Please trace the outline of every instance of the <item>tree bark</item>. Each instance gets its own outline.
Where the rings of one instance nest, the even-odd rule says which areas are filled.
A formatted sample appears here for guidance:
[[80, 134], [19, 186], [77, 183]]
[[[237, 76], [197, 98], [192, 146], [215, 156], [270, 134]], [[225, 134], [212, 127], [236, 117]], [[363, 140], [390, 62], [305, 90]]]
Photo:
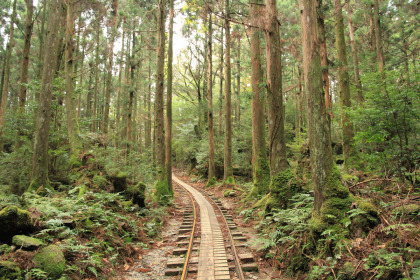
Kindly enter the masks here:
[[220, 136], [222, 135], [222, 131], [223, 117], [222, 119], [223, 111], [223, 89], [224, 69], [224, 55], [223, 34], [224, 28], [222, 25], [221, 29], [220, 42], [221, 40], [220, 49], [220, 76], [219, 95], [219, 114], [218, 131], [218, 135]]
[[384, 71], [385, 62], [384, 61], [383, 51], [382, 36], [382, 32], [380, 23], [379, 10], [379, 2], [378, 0], [374, 0], [374, 12], [373, 17], [374, 21], [375, 33], [376, 51], [377, 53], [378, 71], [382, 74]]
[[336, 41], [337, 55], [339, 65], [338, 66], [338, 79], [340, 90], [340, 95], [342, 110], [341, 122], [342, 122], [343, 151], [345, 164], [347, 167], [354, 163], [356, 153], [353, 139], [354, 135], [353, 130], [353, 125], [349, 118], [347, 111], [351, 108], [350, 89], [347, 58], [344, 34], [344, 26], [343, 21], [341, 0], [334, 0], [335, 25]]
[[167, 199], [171, 192], [168, 185], [165, 168], [166, 168], [165, 159], [165, 138], [164, 115], [164, 110], [163, 106], [164, 98], [164, 71], [165, 49], [165, 0], [158, 0], [158, 14], [157, 37], [158, 39], [157, 50], [156, 79], [156, 94], [155, 98], [156, 114], [156, 121], [155, 128], [156, 140], [155, 145], [157, 174], [156, 193], [156, 199], [161, 203], [167, 203]]
[[230, 31], [230, 7], [229, 0], [226, 0], [225, 11], [225, 38], [226, 42], [225, 57], [226, 68], [225, 73], [225, 85], [224, 89], [225, 93], [225, 127], [224, 150], [224, 181], [227, 181], [229, 183], [234, 182], [233, 176], [232, 155], [232, 123], [231, 116], [232, 112], [231, 103], [231, 69], [230, 52], [231, 48]]
[[[324, 93], [325, 103], [328, 111], [331, 115], [330, 93], [329, 82], [329, 66], [327, 49], [326, 42], [326, 36], [324, 20], [325, 16], [325, 13], [322, 8], [317, 17], [318, 26], [319, 30], [320, 44], [320, 51], [321, 59], [322, 73]], [[319, 5], [322, 6], [322, 0], [319, 0]], [[328, 117], [329, 123], [330, 121], [330, 117]]]
[[61, 19], [61, 0], [51, 0], [49, 6], [49, 12], [50, 11], [48, 24], [43, 67], [41, 85], [39, 104], [37, 115], [36, 123], [32, 169], [30, 190], [36, 190], [39, 186], [49, 187], [48, 176], [48, 148], [49, 132], [51, 116], [51, 106], [53, 86], [54, 75], [56, 71], [55, 67], [57, 62], [57, 58], [59, 43], [58, 31], [60, 27]]
[[173, 75], [172, 71], [173, 53], [173, 36], [174, 14], [174, 0], [170, 0], [169, 15], [169, 29], [168, 50], [167, 73], [167, 88], [166, 111], [166, 124], [165, 147], [166, 179], [169, 189], [172, 189], [172, 85]]
[[121, 133], [120, 135], [121, 129], [120, 125], [121, 123], [121, 108], [123, 87], [122, 83], [123, 69], [123, 64], [125, 47], [124, 42], [125, 44], [125, 32], [124, 23], [122, 23], [122, 27], [123, 31], [122, 36], [122, 44], [120, 56], [119, 67], [118, 87], [117, 92], [117, 99], [116, 104], [117, 102], [116, 111], [116, 121], [115, 146], [119, 148], [120, 140]]
[[[38, 60], [36, 76], [39, 79], [41, 79], [42, 75], [43, 64], [44, 50], [44, 46], [45, 28], [46, 16], [47, 4], [47, 0], [43, 0], [41, 5], [43, 5], [42, 12], [40, 28], [40, 31], [38, 35], [39, 39], [39, 43]], [[36, 100], [38, 100], [40, 95], [36, 93]]]
[[75, 91], [74, 70], [73, 61], [74, 45], [73, 41], [74, 27], [74, 0], [67, 0], [66, 32], [65, 55], [65, 73], [66, 95], [66, 104], [67, 126], [68, 135], [70, 147], [70, 164], [73, 166], [77, 166], [81, 163], [79, 158], [82, 148], [81, 140], [79, 137], [79, 128], [75, 103]]
[[114, 54], [113, 52], [116, 33], [117, 14], [118, 10], [118, 0], [113, 0], [111, 5], [112, 7], [110, 27], [111, 29], [111, 34], [110, 43], [108, 51], [108, 64], [107, 71], [106, 90], [104, 116], [102, 131], [104, 134], [108, 134], [110, 102], [112, 87], [112, 78], [113, 58]]
[[269, 126], [269, 145], [270, 167], [270, 174], [272, 179], [280, 172], [284, 171], [288, 166], [286, 155], [286, 144], [284, 132], [284, 110], [282, 88], [282, 81], [281, 50], [279, 28], [279, 23], [277, 17], [277, 8], [275, 0], [266, 0], [267, 18], [266, 44], [267, 74], [267, 86]]
[[26, 17], [24, 39], [24, 44], [21, 64], [20, 75], [19, 98], [18, 124], [17, 128], [18, 132], [18, 138], [16, 142], [16, 148], [19, 148], [22, 144], [22, 137], [24, 137], [24, 133], [22, 129], [22, 122], [24, 118], [25, 112], [25, 107], [27, 95], [27, 89], [26, 85], [28, 82], [28, 73], [29, 57], [33, 27], [33, 19], [32, 21], [33, 13], [33, 9], [34, 9], [32, 0], [26, 0], [27, 13]]
[[95, 59], [95, 63], [94, 74], [95, 78], [94, 89], [93, 101], [92, 116], [92, 125], [91, 130], [92, 132], [96, 132], [97, 128], [97, 111], [98, 103], [99, 81], [99, 54], [100, 48], [99, 50], [100, 42], [100, 35], [101, 31], [100, 26], [100, 20], [99, 16], [97, 16], [96, 21], [97, 21], [96, 26], [96, 42]]
[[241, 81], [241, 62], [240, 64], [241, 58], [241, 37], [237, 35], [237, 60], [236, 67], [237, 65], [236, 76], [236, 98], [237, 96], [236, 105], [236, 120], [238, 129], [240, 130], [241, 126], [240, 122], [241, 116], [241, 103], [240, 99], [241, 87], [240, 89]]
[[0, 151], [4, 150], [3, 149], [5, 118], [6, 111], [9, 92], [10, 67], [10, 62], [13, 48], [15, 43], [14, 40], [14, 26], [16, 19], [16, 10], [17, 0], [14, 0], [13, 4], [13, 8], [10, 22], [10, 26], [9, 39], [6, 48], [6, 55], [5, 60], [3, 84], [1, 93], [0, 112]]
[[359, 65], [357, 48], [355, 39], [354, 28], [352, 20], [352, 12], [350, 6], [348, 10], [349, 24], [350, 40], [352, 52], [353, 61], [354, 73], [354, 77], [356, 88], [357, 88], [358, 100], [359, 105], [362, 106], [364, 101], [364, 99], [362, 91], [362, 87], [359, 72], [358, 63]]
[[151, 102], [151, 86], [152, 82], [151, 79], [151, 55], [149, 50], [148, 59], [148, 80], [147, 101], [147, 117], [145, 127], [145, 138], [146, 136], [145, 143], [145, 147], [149, 149], [150, 149], [152, 141], [152, 123]]
[[314, 190], [314, 206], [312, 214], [311, 229], [315, 233], [319, 234], [332, 224], [337, 223], [348, 209], [351, 203], [348, 189], [341, 184], [339, 171], [333, 164], [330, 129], [328, 121], [327, 111], [323, 89], [322, 70], [320, 55], [320, 45], [319, 31], [317, 21], [317, 15], [320, 3], [316, 0], [300, 0], [300, 9], [303, 32], [303, 53], [305, 88], [306, 94], [309, 131], [309, 139], [312, 182]]
[[213, 14], [209, 13], [208, 26], [208, 38], [207, 45], [208, 53], [207, 51], [208, 56], [207, 60], [208, 64], [207, 79], [207, 88], [208, 110], [208, 124], [209, 146], [209, 157], [208, 178], [208, 185], [213, 184], [211, 183], [215, 177], [215, 144], [214, 139], [213, 116], [213, 91], [212, 68], [212, 35], [213, 37], [212, 30], [212, 15]]
[[[266, 150], [265, 127], [264, 106], [265, 102], [264, 93], [264, 88], [260, 85], [263, 81], [262, 72], [260, 46], [261, 37], [262, 33], [258, 27], [254, 27], [251, 29], [251, 74], [252, 96], [252, 161], [253, 187], [249, 196], [264, 195], [268, 192], [269, 180], [269, 169]], [[257, 0], [255, 1], [250, 1], [251, 7], [251, 24], [254, 26], [258, 26], [259, 23], [262, 16], [261, 6], [262, 4], [262, 0]], [[267, 58], [267, 65], [269, 63]]]

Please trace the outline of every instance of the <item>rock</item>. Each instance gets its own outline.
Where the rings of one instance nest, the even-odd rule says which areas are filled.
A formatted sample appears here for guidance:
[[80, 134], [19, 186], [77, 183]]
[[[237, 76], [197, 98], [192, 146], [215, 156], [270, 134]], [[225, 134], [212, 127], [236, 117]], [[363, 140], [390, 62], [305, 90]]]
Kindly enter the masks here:
[[9, 280], [20, 279], [21, 275], [21, 270], [17, 264], [13, 262], [9, 261], [0, 261], [0, 275], [2, 280]]
[[30, 237], [23, 235], [14, 235], [12, 239], [12, 243], [18, 247], [27, 250], [34, 250], [40, 247], [44, 244], [40, 239]]
[[224, 196], [227, 197], [234, 197], [236, 194], [237, 193], [233, 190], [227, 190], [224, 192]]
[[[146, 186], [143, 182], [139, 182], [139, 183], [133, 186], [128, 186], [126, 190], [125, 191], [121, 193], [124, 197], [134, 205], [137, 204], [140, 208], [144, 208], [145, 206], [145, 192]], [[125, 206], [132, 206], [130, 205], [126, 203]]]
[[7, 243], [11, 243], [13, 235], [28, 233], [32, 230], [33, 226], [33, 222], [29, 212], [25, 210], [20, 209], [15, 206], [8, 206], [0, 211], [0, 242]]
[[33, 259], [32, 259], [36, 266], [36, 267], [41, 269], [48, 273], [50, 277], [57, 279], [61, 276], [64, 271], [65, 265], [65, 259], [63, 254], [59, 247], [55, 245], [49, 245], [41, 250], [41, 251], [34, 255]]
[[109, 179], [112, 183], [114, 187], [114, 192], [122, 192], [126, 190], [127, 188], [127, 174], [123, 172], [119, 172], [118, 174], [114, 176], [110, 176]]

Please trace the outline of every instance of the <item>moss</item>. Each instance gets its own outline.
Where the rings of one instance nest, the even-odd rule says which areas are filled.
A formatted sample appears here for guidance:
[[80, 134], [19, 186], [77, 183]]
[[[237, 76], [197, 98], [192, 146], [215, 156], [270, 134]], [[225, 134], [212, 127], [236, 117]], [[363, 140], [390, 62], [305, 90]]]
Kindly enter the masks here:
[[275, 175], [272, 179], [270, 185], [270, 194], [271, 198], [267, 202], [266, 211], [270, 211], [273, 209], [285, 209], [288, 207], [289, 199], [294, 195], [300, 190], [299, 186], [293, 182], [290, 182], [293, 177], [293, 171], [289, 168]]
[[233, 176], [229, 176], [224, 182], [225, 185], [233, 185], [237, 184], [235, 182], [235, 180]]
[[79, 192], [78, 193], [78, 198], [80, 198], [85, 194], [87, 190], [87, 186], [83, 184], [84, 185], [80, 185], [78, 188]]
[[231, 197], [236, 195], [236, 192], [233, 190], [225, 190], [224, 195], [224, 197]]
[[268, 194], [266, 195], [256, 202], [252, 207], [253, 208], [261, 208], [261, 209], [265, 208], [268, 203], [270, 203], [267, 201], [271, 198], [270, 194]]
[[214, 176], [210, 179], [209, 179], [205, 187], [206, 188], [211, 187], [217, 184], [217, 180], [215, 176]]
[[144, 208], [145, 206], [145, 195], [146, 185], [142, 182], [140, 182], [136, 184], [136, 185], [128, 187], [126, 192], [128, 196], [128, 199], [132, 201], [133, 204], [137, 204], [139, 207]]
[[47, 179], [45, 184], [44, 185], [40, 185], [35, 179], [33, 180], [32, 180], [27, 190], [29, 192], [35, 192], [38, 194], [43, 195], [47, 194], [46, 189], [53, 191], [54, 190], [50, 183], [51, 182]]
[[34, 255], [33, 261], [37, 267], [43, 270], [49, 274], [49, 276], [56, 279], [60, 277], [64, 271], [65, 265], [65, 259], [63, 254], [59, 247], [55, 245], [49, 245], [41, 250], [41, 251]]
[[392, 214], [397, 215], [407, 214], [410, 215], [415, 215], [419, 213], [420, 211], [420, 205], [416, 204], [406, 204], [408, 205], [403, 205], [395, 208], [395, 209], [392, 210]]
[[351, 204], [352, 199], [350, 195], [349, 191], [341, 182], [341, 177], [338, 168], [334, 165], [330, 173], [322, 190], [322, 196], [324, 197], [324, 201], [319, 212], [313, 210], [312, 218], [310, 222], [310, 226], [313, 233], [320, 233], [329, 227], [338, 223], [342, 221]]
[[164, 205], [168, 204], [170, 199], [173, 195], [173, 194], [166, 180], [162, 181], [157, 181], [155, 185], [155, 191], [154, 200], [159, 203]]
[[8, 206], [0, 211], [0, 242], [8, 243], [11, 242], [13, 236], [17, 234], [25, 233], [30, 232], [33, 226], [33, 222], [31, 217], [28, 211], [20, 209], [15, 206]]
[[34, 250], [40, 247], [44, 244], [40, 239], [34, 238], [28, 236], [22, 235], [14, 235], [12, 239], [12, 243], [18, 247], [29, 250]]
[[122, 192], [126, 190], [127, 188], [127, 174], [123, 172], [119, 172], [117, 175], [111, 176], [110, 175], [109, 179], [112, 183], [114, 187], [114, 191], [117, 192]]
[[17, 264], [13, 262], [9, 261], [0, 261], [0, 279], [5, 280], [10, 280], [21, 279], [21, 270]]

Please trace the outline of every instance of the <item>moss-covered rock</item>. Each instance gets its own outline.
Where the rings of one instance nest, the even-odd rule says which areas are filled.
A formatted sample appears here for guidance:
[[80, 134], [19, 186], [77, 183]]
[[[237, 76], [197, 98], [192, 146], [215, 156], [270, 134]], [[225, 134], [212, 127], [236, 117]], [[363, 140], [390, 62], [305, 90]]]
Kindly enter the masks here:
[[164, 205], [169, 203], [170, 199], [173, 195], [173, 193], [168, 184], [166, 180], [164, 181], [157, 181], [155, 185], [155, 191], [154, 200], [159, 203]]
[[114, 187], [114, 192], [122, 192], [126, 190], [127, 188], [127, 174], [123, 172], [119, 172], [118, 174], [113, 176], [109, 176], [109, 179], [112, 183]]
[[33, 229], [33, 222], [29, 212], [25, 210], [20, 209], [15, 206], [8, 206], [0, 211], [0, 242], [6, 243], [10, 243], [14, 235], [28, 233]]
[[14, 235], [12, 239], [12, 243], [18, 247], [27, 250], [34, 250], [42, 246], [45, 243], [39, 239], [23, 235]]
[[137, 204], [140, 208], [144, 208], [145, 206], [145, 194], [146, 186], [143, 182], [139, 182], [139, 183], [133, 186], [128, 186], [127, 191], [122, 194], [128, 199], [126, 200], [131, 200], [133, 204]]
[[356, 235], [357, 237], [361, 237], [366, 234], [380, 222], [379, 217], [379, 213], [375, 206], [367, 200], [360, 198], [356, 198], [357, 209], [361, 210], [356, 212], [358, 214], [352, 217], [352, 230]]
[[[92, 179], [92, 186], [95, 188], [104, 189], [107, 185], [108, 179], [107, 181], [106, 177], [101, 175], [95, 174], [93, 178]], [[115, 184], [114, 187], [115, 189]]]
[[0, 279], [3, 280], [10, 280], [21, 279], [21, 270], [17, 264], [13, 262], [9, 261], [0, 261]]
[[224, 195], [224, 197], [232, 197], [236, 195], [236, 192], [233, 190], [225, 190]]
[[65, 265], [65, 259], [63, 254], [59, 247], [55, 245], [49, 245], [41, 250], [41, 251], [34, 255], [33, 260], [37, 268], [39, 268], [43, 270], [49, 274], [49, 276], [56, 279], [60, 277], [64, 271]]
[[410, 204], [402, 205], [397, 207], [392, 210], [392, 214], [397, 215], [403, 215], [401, 214], [410, 215], [417, 215], [420, 211], [420, 205], [418, 204], [416, 204], [412, 203], [414, 204]]

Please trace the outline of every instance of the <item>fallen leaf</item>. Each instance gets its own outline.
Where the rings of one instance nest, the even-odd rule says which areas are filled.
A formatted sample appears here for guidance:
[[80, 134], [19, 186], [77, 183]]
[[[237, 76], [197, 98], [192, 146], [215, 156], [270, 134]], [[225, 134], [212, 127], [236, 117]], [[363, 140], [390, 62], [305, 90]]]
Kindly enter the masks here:
[[151, 271], [151, 269], [143, 268], [139, 268], [135, 270], [138, 272], [145, 273], [146, 273]]

